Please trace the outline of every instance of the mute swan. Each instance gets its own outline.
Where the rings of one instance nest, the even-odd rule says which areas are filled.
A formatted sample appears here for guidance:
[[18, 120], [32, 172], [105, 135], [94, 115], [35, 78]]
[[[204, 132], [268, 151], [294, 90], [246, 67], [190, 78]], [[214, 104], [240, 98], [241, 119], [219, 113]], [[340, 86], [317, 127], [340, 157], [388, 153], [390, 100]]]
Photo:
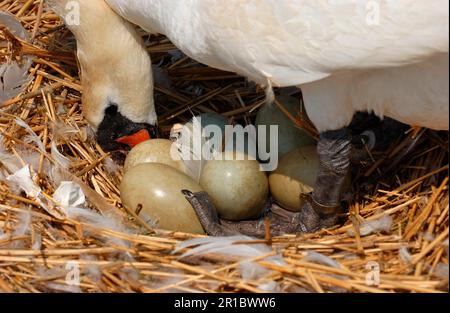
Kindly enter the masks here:
[[[307, 113], [320, 133], [319, 147], [320, 167], [314, 190], [303, 210], [297, 216], [298, 230], [309, 231], [333, 223], [339, 204], [344, 179], [349, 170], [350, 136], [347, 127], [356, 111], [371, 111], [380, 117], [388, 116], [408, 124], [442, 130], [449, 129], [448, 45], [449, 29], [448, 0], [400, 0], [316, 0], [245, 0], [198, 0], [47, 0], [50, 4], [65, 20], [78, 41], [78, 56], [81, 66], [84, 90], [83, 99], [86, 118], [97, 130], [99, 141], [107, 150], [117, 148], [117, 138], [144, 129], [153, 129], [157, 120], [154, 108], [150, 60], [131, 24], [137, 24], [150, 33], [162, 33], [187, 55], [210, 66], [239, 73], [264, 86], [299, 86], [302, 90]], [[74, 23], [69, 18], [75, 9], [79, 11], [80, 23]], [[204, 226], [207, 231], [216, 225], [205, 220]]]

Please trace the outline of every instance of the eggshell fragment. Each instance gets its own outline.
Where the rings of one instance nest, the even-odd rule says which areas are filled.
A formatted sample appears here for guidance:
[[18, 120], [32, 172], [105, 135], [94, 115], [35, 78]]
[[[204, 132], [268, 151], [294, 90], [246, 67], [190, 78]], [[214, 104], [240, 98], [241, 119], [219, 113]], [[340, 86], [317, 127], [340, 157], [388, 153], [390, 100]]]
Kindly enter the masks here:
[[203, 229], [194, 210], [181, 192], [181, 190], [186, 189], [195, 192], [203, 191], [201, 187], [187, 175], [168, 165], [157, 163], [143, 163], [133, 167], [126, 172], [121, 183], [120, 187], [121, 198], [124, 205], [133, 210], [142, 204], [142, 208], [139, 214], [146, 221], [150, 219], [159, 228], [174, 231], [203, 234]]

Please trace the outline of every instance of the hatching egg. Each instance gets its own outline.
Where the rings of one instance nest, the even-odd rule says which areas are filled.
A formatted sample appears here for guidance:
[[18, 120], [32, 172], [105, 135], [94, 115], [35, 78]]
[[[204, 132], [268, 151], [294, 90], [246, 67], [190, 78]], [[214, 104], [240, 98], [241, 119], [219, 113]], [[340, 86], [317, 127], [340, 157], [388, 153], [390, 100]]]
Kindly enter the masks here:
[[200, 178], [200, 174], [205, 164], [205, 160], [210, 159], [215, 154], [222, 150], [222, 145], [224, 132], [227, 119], [220, 115], [215, 113], [205, 113], [192, 118], [192, 120], [184, 125], [174, 125], [171, 131], [171, 137], [175, 143], [178, 159], [181, 159], [186, 173], [198, 182]]
[[[199, 115], [192, 118], [189, 122], [184, 125], [180, 124], [175, 124], [171, 131], [171, 138], [175, 139], [179, 138], [183, 133], [183, 126], [185, 129], [186, 134], [190, 137], [194, 135], [201, 136], [204, 129], [208, 126], [216, 126], [216, 127], [208, 129], [208, 132], [214, 131], [220, 131], [222, 137], [225, 133], [225, 127], [228, 123], [227, 119], [219, 114], [215, 113], [204, 113]], [[200, 128], [200, 133], [194, 133], [194, 129], [193, 125], [194, 121], [199, 122]], [[208, 133], [206, 137], [201, 139], [205, 140], [209, 139], [214, 135]], [[192, 138], [189, 139], [192, 140]]]
[[250, 160], [247, 155], [234, 152], [227, 152], [219, 154], [216, 159], [208, 161], [203, 170], [200, 179], [200, 185], [209, 195], [218, 212], [219, 216], [228, 220], [241, 220], [256, 217], [261, 214], [268, 194], [268, 181], [265, 172], [261, 171], [259, 162], [255, 160]]
[[[266, 103], [258, 112], [255, 122], [256, 126], [266, 126], [265, 130], [266, 142], [266, 151], [270, 151], [270, 125], [278, 125], [278, 136], [276, 137], [278, 140], [278, 156], [281, 156], [294, 149], [300, 146], [310, 145], [314, 143], [314, 140], [304, 131], [295, 126], [295, 124], [280, 110], [276, 104], [270, 103]], [[293, 117], [297, 117], [300, 107], [300, 100], [297, 98], [289, 96], [279, 96], [277, 98], [289, 112]], [[258, 128], [258, 136], [263, 135], [260, 128]]]
[[269, 181], [270, 191], [275, 200], [285, 208], [292, 211], [299, 211], [303, 204], [302, 200], [300, 198], [300, 193], [308, 193], [312, 191], [318, 171], [319, 165], [319, 159], [315, 146], [311, 146], [298, 147], [280, 158], [277, 169], [269, 175]]
[[144, 220], [155, 224], [159, 228], [174, 231], [179, 231], [193, 233], [204, 233], [203, 229], [194, 210], [181, 192], [181, 190], [186, 189], [195, 192], [203, 191], [200, 185], [194, 181], [188, 176], [172, 167], [165, 164], [155, 163], [143, 163], [133, 167], [126, 172], [120, 185], [121, 198], [124, 205], [133, 210], [141, 206], [143, 206], [139, 213]]
[[171, 153], [171, 149], [173, 142], [169, 140], [165, 139], [152, 139], [143, 142], [134, 147], [128, 154], [125, 161], [124, 168], [125, 173], [135, 166], [142, 163], [162, 163], [184, 172], [185, 170], [183, 162], [181, 160], [172, 158]]

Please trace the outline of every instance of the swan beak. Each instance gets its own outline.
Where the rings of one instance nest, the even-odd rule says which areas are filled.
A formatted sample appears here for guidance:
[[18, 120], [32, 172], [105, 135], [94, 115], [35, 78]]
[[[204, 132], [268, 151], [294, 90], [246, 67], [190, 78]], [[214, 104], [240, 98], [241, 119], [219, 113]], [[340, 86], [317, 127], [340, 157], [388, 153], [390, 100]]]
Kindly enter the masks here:
[[121, 137], [115, 140], [115, 141], [119, 143], [128, 145], [131, 149], [140, 143], [151, 139], [151, 137], [147, 129], [141, 129], [141, 130], [131, 135]]

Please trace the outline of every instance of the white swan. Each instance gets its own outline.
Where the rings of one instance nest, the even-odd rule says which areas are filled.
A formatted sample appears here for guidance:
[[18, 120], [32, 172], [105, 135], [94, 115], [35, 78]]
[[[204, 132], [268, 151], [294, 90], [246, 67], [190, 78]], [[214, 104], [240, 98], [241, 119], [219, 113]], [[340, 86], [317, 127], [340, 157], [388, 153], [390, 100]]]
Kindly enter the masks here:
[[[127, 122], [156, 124], [156, 117], [152, 100], [152, 82], [149, 58], [129, 22], [138, 25], [149, 32], [163, 33], [187, 55], [210, 66], [239, 73], [264, 86], [298, 86], [302, 89], [307, 113], [321, 135], [318, 149], [322, 165], [310, 205], [321, 218], [338, 206], [342, 178], [348, 171], [349, 136], [343, 129], [348, 125], [356, 111], [372, 111], [380, 117], [388, 116], [408, 124], [442, 130], [449, 129], [449, 74], [448, 70], [449, 4], [448, 0], [358, 0], [225, 0], [78, 0], [81, 24], [69, 26], [78, 40], [78, 55], [82, 69], [84, 92], [83, 99], [86, 117], [102, 133], [106, 132], [117, 137], [121, 132], [114, 128]], [[47, 0], [62, 17], [68, 17], [67, 0]], [[122, 120], [118, 124], [111, 121], [118, 118]]]

